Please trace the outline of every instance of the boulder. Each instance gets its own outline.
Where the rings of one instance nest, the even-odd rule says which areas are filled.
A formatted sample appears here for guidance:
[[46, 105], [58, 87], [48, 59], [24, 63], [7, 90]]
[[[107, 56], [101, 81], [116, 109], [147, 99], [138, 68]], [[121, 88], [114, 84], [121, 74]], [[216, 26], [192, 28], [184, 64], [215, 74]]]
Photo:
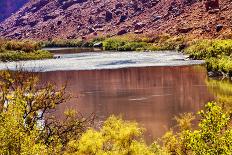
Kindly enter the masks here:
[[142, 34], [143, 32], [143, 30], [135, 30], [134, 33], [137, 34]]
[[102, 48], [103, 47], [103, 43], [101, 42], [96, 42], [98, 43], [94, 43], [93, 47], [98, 48]]
[[96, 31], [104, 31], [104, 28], [97, 28]]
[[127, 18], [127, 16], [125, 15], [121, 15], [120, 20], [120, 22], [125, 22]]
[[223, 29], [223, 25], [222, 24], [218, 24], [217, 26], [216, 24], [216, 31], [219, 32]]
[[180, 33], [186, 33], [190, 32], [193, 28], [189, 27], [185, 28], [179, 28], [176, 30]]
[[219, 9], [211, 9], [213, 10], [208, 10], [209, 15], [210, 14], [214, 14], [219, 12], [221, 10]]
[[38, 25], [36, 24], [40, 21], [32, 21], [27, 23], [29, 24], [27, 25], [30, 25], [30, 27], [34, 27], [36, 25]]
[[75, 39], [76, 38], [76, 34], [71, 34], [73, 35], [67, 36], [67, 39]]
[[108, 22], [112, 20], [113, 16], [112, 12], [108, 11], [106, 11], [106, 15], [105, 18], [106, 22]]
[[146, 24], [142, 22], [139, 22], [135, 24], [135, 30], [138, 30], [144, 27]]
[[58, 20], [57, 25], [61, 25], [62, 23], [62, 21], [59, 21]]
[[123, 12], [124, 11], [118, 9], [113, 12], [117, 15], [119, 15], [123, 13]]
[[127, 29], [120, 29], [122, 30], [118, 31], [117, 35], [122, 35], [127, 33]]
[[152, 21], [154, 22], [159, 20], [162, 19], [162, 16], [156, 15], [152, 17]]
[[115, 9], [118, 9], [123, 7], [123, 4], [122, 3], [118, 3], [115, 5]]
[[54, 15], [46, 15], [43, 17], [43, 21], [47, 21], [51, 19], [54, 19], [58, 16]]
[[95, 31], [95, 29], [91, 27], [88, 29], [89, 34], [90, 33], [96, 32]]

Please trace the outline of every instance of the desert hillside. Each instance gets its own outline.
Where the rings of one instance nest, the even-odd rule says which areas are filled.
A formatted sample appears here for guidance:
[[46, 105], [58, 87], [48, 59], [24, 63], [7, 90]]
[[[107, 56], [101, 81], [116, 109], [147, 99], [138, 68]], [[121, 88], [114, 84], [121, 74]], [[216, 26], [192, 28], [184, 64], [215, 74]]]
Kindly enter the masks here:
[[198, 37], [212, 37], [214, 38], [229, 35], [232, 30], [232, 4], [231, 0], [219, 0], [219, 8], [212, 5], [207, 9], [205, 6], [204, 2], [199, 2], [196, 0], [118, 0], [30, 0], [16, 13], [0, 24], [0, 35], [1, 37], [22, 39], [21, 38], [45, 39], [61, 38], [65, 39], [82, 38], [86, 38], [105, 35], [104, 36], [120, 35], [128, 33], [143, 34], [152, 33], [156, 34], [167, 33], [173, 35], [182, 34], [186, 34]]

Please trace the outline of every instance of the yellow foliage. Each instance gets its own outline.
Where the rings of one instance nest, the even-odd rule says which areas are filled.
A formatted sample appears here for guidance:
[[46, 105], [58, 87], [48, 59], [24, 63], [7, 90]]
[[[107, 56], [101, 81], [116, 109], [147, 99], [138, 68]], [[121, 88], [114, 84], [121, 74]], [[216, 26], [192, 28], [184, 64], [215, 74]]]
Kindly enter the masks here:
[[112, 116], [106, 120], [101, 130], [97, 131], [93, 129], [89, 129], [86, 133], [83, 134], [79, 141], [71, 141], [69, 144], [69, 148], [66, 154], [89, 155], [129, 155], [127, 154], [136, 155], [151, 155], [155, 154], [150, 147], [149, 148], [141, 138], [143, 131], [141, 128], [139, 128], [137, 123], [130, 122], [124, 121], [120, 118], [113, 116]]

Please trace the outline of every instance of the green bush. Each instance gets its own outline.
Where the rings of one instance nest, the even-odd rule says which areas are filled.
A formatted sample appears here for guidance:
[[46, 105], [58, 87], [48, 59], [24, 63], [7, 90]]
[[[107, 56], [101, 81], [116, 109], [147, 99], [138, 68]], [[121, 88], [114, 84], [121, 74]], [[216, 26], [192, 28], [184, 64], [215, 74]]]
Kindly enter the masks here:
[[27, 60], [31, 60], [46, 59], [54, 57], [52, 56], [54, 55], [49, 52], [44, 50], [40, 50], [36, 51], [28, 53], [21, 51], [7, 51], [0, 53], [0, 60], [4, 62], [9, 61], [14, 61]]
[[23, 51], [28, 53], [31, 52], [38, 50], [41, 48], [40, 44], [36, 42], [30, 41], [17, 41], [13, 40], [11, 41], [7, 41], [5, 44], [5, 49], [11, 51]]
[[199, 112], [200, 118], [199, 128], [195, 130], [191, 128], [184, 129], [179, 132], [175, 134], [171, 131], [167, 133], [163, 138], [163, 150], [165, 150], [171, 154], [187, 154], [192, 155], [190, 154], [203, 155], [207, 154], [210, 155], [221, 154], [226, 155], [230, 155], [232, 151], [232, 129], [230, 125], [231, 121], [231, 116], [230, 112], [224, 112], [221, 107], [213, 103], [208, 103], [205, 107], [204, 112], [203, 110]]
[[232, 40], [200, 40], [191, 44], [184, 52], [190, 55], [190, 58], [197, 59], [201, 59], [206, 60], [207, 69], [210, 71], [220, 71], [225, 73], [231, 76], [232, 74], [232, 58], [231, 60], [232, 52]]
[[214, 58], [214, 57], [206, 59], [206, 63], [208, 70], [216, 71], [220, 71], [224, 73], [228, 74], [228, 76], [231, 76], [232, 74], [232, 61], [231, 57], [227, 56], [223, 56], [219, 58]]
[[123, 46], [118, 48], [120, 49], [117, 50], [122, 51], [133, 51], [140, 50], [144, 50], [148, 49], [150, 45], [148, 43], [142, 42], [128, 42]]
[[53, 56], [50, 52], [42, 50], [41, 51], [42, 45], [40, 42], [29, 41], [27, 40], [20, 41], [12, 40], [8, 40], [0, 39], [0, 60], [3, 61], [13, 61], [26, 60], [30, 60], [43, 59], [52, 58]]
[[43, 44], [43, 47], [81, 47], [83, 43], [81, 40], [77, 40], [73, 39], [74, 40], [54, 40], [41, 43]]
[[110, 39], [105, 39], [107, 40], [103, 41], [103, 46], [104, 50], [119, 50], [119, 48], [123, 47], [126, 43], [127, 42], [119, 39], [108, 38]]
[[200, 40], [193, 43], [185, 50], [186, 53], [190, 55], [191, 58], [198, 59], [203, 59], [215, 57], [216, 58], [222, 56], [230, 56], [232, 53], [232, 40]]
[[103, 46], [104, 50], [108, 50], [125, 51], [132, 51], [149, 50], [153, 50], [158, 48], [156, 47], [151, 43], [141, 42], [129, 41], [117, 38], [116, 39], [114, 38], [110, 38], [103, 41]]

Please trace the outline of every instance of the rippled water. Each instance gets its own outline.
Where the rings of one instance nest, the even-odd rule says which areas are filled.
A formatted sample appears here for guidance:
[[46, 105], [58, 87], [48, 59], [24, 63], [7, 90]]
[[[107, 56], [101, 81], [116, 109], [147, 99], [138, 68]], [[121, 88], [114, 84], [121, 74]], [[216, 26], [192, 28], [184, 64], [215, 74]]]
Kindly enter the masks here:
[[110, 70], [98, 70], [76, 71], [59, 71], [39, 73], [43, 82], [52, 81], [59, 87], [60, 87], [67, 82], [67, 91], [71, 93], [74, 98], [67, 104], [60, 105], [55, 113], [59, 118], [63, 118], [63, 112], [67, 109], [76, 109], [86, 116], [92, 113], [96, 114], [98, 120], [103, 121], [111, 115], [121, 115], [124, 119], [137, 121], [140, 125], [146, 129], [146, 139], [150, 142], [155, 138], [159, 138], [169, 129], [175, 126], [174, 116], [187, 112], [195, 112], [202, 108], [205, 103], [214, 99], [206, 84], [207, 76], [206, 69], [202, 66], [176, 66], [174, 67], [151, 67], [129, 68]]
[[7, 68], [13, 70], [14, 70], [16, 66], [19, 66], [29, 70], [45, 72], [47, 71], [70, 70], [92, 70], [109, 69], [113, 69], [133, 67], [156, 66], [178, 66], [198, 64], [202, 64], [204, 61], [196, 60], [191, 60], [187, 59], [187, 56], [180, 53], [167, 51], [165, 52], [95, 52], [75, 53], [55, 54], [56, 59], [41, 60], [16, 62], [0, 63], [0, 71]]

